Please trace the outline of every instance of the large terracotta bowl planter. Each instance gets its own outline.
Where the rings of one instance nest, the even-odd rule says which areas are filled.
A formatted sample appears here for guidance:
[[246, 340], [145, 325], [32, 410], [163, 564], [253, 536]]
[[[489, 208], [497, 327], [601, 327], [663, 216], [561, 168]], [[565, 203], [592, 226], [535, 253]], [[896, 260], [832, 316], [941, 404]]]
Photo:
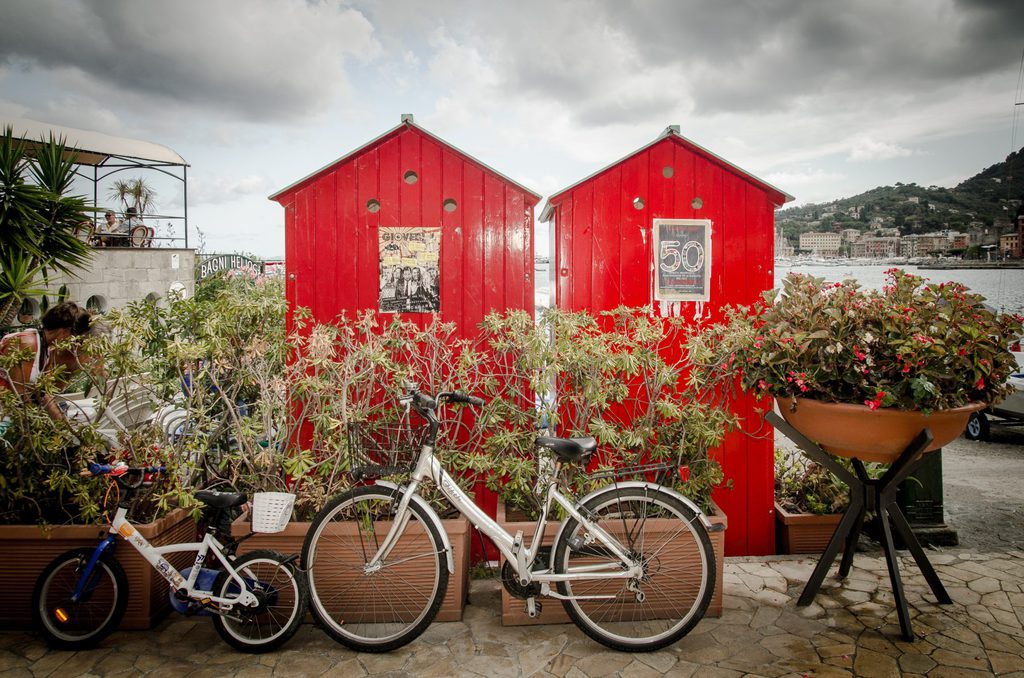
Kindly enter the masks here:
[[775, 501], [777, 551], [782, 554], [819, 554], [823, 553], [842, 517], [842, 514], [826, 514], [822, 515], [801, 513], [790, 513]]
[[[460, 517], [442, 520], [442, 525], [450, 540], [453, 550], [455, 573], [450, 576], [446, 594], [435, 621], [461, 621], [469, 591], [469, 569], [471, 528], [467, 518]], [[242, 542], [237, 550], [239, 554], [261, 549], [272, 549], [287, 554], [296, 554], [301, 552], [305, 537], [311, 525], [311, 522], [290, 522], [283, 532], [269, 534], [257, 534]], [[251, 525], [248, 514], [244, 514], [232, 523], [232, 536], [236, 538], [249, 534]], [[353, 539], [357, 538], [355, 522], [350, 524], [338, 524], [335, 529], [351, 528]], [[421, 561], [426, 567], [429, 562], [425, 559]], [[356, 618], [353, 613], [349, 618]], [[359, 601], [353, 601], [357, 606]]]
[[925, 451], [934, 451], [949, 443], [962, 433], [971, 415], [985, 406], [981, 403], [974, 403], [962, 407], [935, 411], [930, 414], [914, 411], [881, 408], [874, 410], [865, 405], [842, 403], [828, 403], [804, 398], [778, 399], [778, 407], [784, 419], [802, 434], [819, 444], [825, 451], [839, 456], [856, 458], [866, 462], [892, 463], [924, 428], [928, 428], [935, 439]]
[[[0, 580], [5, 584], [0, 591], [0, 627], [25, 629], [32, 627], [31, 598], [36, 579], [49, 562], [67, 550], [83, 547], [94, 548], [100, 541], [101, 527], [93, 525], [61, 526], [46, 529], [33, 525], [0, 525]], [[129, 585], [128, 605], [120, 630], [143, 630], [151, 628], [170, 611], [167, 582], [131, 545], [118, 538], [115, 555], [127, 574]], [[144, 525], [135, 525], [137, 531], [155, 546], [195, 541], [196, 525], [187, 510], [177, 509], [163, 518]], [[168, 556], [168, 560], [179, 569], [194, 562], [195, 553], [180, 553]]]
[[[506, 626], [571, 623], [561, 602], [555, 598], [541, 597], [537, 599], [543, 603], [541, 615], [531, 619], [526, 612], [526, 602], [510, 595], [503, 586], [501, 590], [502, 614], [502, 624]], [[722, 613], [722, 584], [724, 568], [724, 546], [725, 530], [709, 534], [716, 560], [716, 583], [712, 599], [705, 616], [710, 617], [720, 617]], [[536, 521], [526, 519], [525, 515], [506, 507], [503, 502], [499, 502], [496, 521], [512, 535], [521, 530], [527, 544], [532, 539], [536, 526]], [[550, 547], [560, 528], [560, 523], [552, 522], [547, 525], [542, 544]], [[712, 523], [727, 526], [727, 518], [720, 508], [714, 506], [714, 513], [708, 516]], [[676, 521], [665, 521], [674, 530], [677, 525]], [[504, 558], [500, 564], [504, 564]]]

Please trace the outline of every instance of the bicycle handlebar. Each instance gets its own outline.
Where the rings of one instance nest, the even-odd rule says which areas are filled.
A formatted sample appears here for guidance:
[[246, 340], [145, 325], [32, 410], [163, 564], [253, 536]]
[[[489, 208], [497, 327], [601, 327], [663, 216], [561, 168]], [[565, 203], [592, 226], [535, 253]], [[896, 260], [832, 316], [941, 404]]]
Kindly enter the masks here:
[[460, 392], [439, 393], [439, 398], [446, 398], [449, 402], [465, 404], [471, 405], [477, 407], [482, 407], [486, 402], [481, 398], [473, 396]]
[[408, 386], [406, 395], [399, 398], [399, 402], [406, 404], [412, 404], [417, 411], [424, 413], [428, 411], [433, 412], [437, 407], [440, 401], [469, 405], [482, 408], [486, 401], [481, 398], [469, 395], [459, 391], [438, 393], [436, 400], [426, 393], [418, 391], [415, 386]]
[[106, 475], [110, 475], [116, 478], [137, 475], [144, 479], [148, 474], [163, 474], [166, 470], [165, 465], [155, 466], [130, 467], [123, 462], [107, 463], [102, 464], [94, 462], [90, 462], [86, 468], [80, 471], [79, 475], [85, 477]]

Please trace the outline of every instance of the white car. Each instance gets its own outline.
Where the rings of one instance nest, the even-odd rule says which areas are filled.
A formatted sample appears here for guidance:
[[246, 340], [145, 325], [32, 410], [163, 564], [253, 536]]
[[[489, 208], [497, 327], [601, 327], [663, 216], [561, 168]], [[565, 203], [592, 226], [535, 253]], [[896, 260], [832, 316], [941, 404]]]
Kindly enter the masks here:
[[1018, 364], [1018, 372], [1010, 376], [1008, 382], [1016, 388], [1010, 395], [981, 412], [974, 413], [968, 423], [964, 435], [968, 440], [988, 440], [990, 430], [989, 417], [996, 417], [1000, 419], [999, 423], [1005, 425], [1019, 425], [1024, 424], [1024, 354], [1021, 350], [1021, 341], [1017, 341], [1011, 347]]

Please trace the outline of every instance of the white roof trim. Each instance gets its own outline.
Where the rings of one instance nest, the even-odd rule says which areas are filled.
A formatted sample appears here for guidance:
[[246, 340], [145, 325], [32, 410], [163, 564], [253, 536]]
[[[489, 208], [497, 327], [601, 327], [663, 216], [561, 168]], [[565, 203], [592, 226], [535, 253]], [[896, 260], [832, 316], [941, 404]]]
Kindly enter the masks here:
[[101, 165], [110, 158], [122, 158], [181, 166], [190, 166], [180, 155], [168, 147], [151, 142], [109, 135], [98, 132], [48, 124], [28, 119], [14, 119], [5, 121], [0, 119], [0, 126], [12, 125], [15, 138], [22, 138], [29, 142], [36, 142], [47, 139], [51, 133], [58, 138], [63, 137], [67, 146], [78, 151], [78, 164]]
[[548, 197], [538, 220], [542, 224], [550, 220], [553, 215], [554, 209], [550, 202], [550, 198], [563, 194], [599, 175], [607, 170], [644, 151], [670, 136], [675, 136], [727, 166], [784, 196], [783, 204], [795, 200], [793, 196], [754, 175], [680, 134], [678, 126], [672, 125], [667, 128], [653, 141], [585, 177]]
[[435, 141], [456, 151], [488, 171], [534, 197], [539, 201], [542, 196], [519, 183], [502, 173], [443, 139], [430, 132], [414, 122], [411, 116], [403, 115], [401, 123], [368, 142], [353, 150], [270, 195], [268, 199], [273, 200], [324, 171], [355, 156], [406, 126], [417, 130]]

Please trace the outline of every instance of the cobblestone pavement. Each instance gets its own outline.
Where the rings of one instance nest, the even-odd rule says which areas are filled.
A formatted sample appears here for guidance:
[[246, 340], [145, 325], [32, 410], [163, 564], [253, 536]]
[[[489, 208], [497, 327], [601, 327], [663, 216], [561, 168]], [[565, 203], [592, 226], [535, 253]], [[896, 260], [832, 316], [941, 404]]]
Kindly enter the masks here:
[[901, 642], [885, 565], [878, 552], [858, 553], [850, 577], [842, 583], [830, 575], [813, 605], [798, 609], [794, 603], [815, 562], [814, 558], [777, 557], [727, 560], [725, 568], [725, 612], [720, 619], [704, 619], [693, 632], [667, 650], [648, 654], [629, 654], [607, 651], [570, 625], [501, 628], [498, 584], [490, 580], [475, 582], [463, 622], [434, 624], [415, 643], [386, 655], [357, 654], [334, 643], [316, 627], [306, 624], [285, 648], [271, 655], [253, 656], [236, 653], [220, 641], [209, 621], [174, 616], [150, 632], [114, 634], [97, 650], [75, 653], [48, 651], [38, 638], [23, 632], [0, 632], [0, 675], [11, 676], [246, 676], [366, 676], [556, 676], [560, 678], [598, 677], [695, 676], [941, 676], [1024, 675], [1024, 552], [1014, 551], [993, 555], [960, 550], [929, 554], [955, 604], [938, 606], [910, 558], [900, 561], [917, 641]]

